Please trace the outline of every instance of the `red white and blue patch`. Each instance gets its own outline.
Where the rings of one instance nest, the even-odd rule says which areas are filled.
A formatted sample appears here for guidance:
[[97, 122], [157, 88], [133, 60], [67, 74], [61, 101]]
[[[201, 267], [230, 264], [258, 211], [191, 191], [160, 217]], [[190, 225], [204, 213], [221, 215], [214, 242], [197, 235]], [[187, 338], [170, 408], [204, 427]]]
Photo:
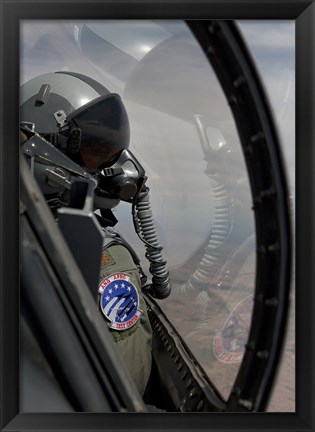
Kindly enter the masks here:
[[121, 331], [130, 328], [135, 325], [138, 321], [142, 312], [139, 308], [139, 298], [137, 290], [131, 281], [129, 275], [122, 273], [117, 273], [106, 278], [100, 283], [98, 292], [101, 294], [100, 301], [100, 307], [106, 318], [110, 321], [109, 326], [110, 328]]
[[218, 330], [215, 335], [213, 341], [213, 350], [216, 357], [221, 363], [238, 363], [242, 361], [245, 349], [245, 345], [247, 341], [251, 318], [253, 303], [253, 295], [249, 295], [235, 306], [227, 318], [222, 329]]

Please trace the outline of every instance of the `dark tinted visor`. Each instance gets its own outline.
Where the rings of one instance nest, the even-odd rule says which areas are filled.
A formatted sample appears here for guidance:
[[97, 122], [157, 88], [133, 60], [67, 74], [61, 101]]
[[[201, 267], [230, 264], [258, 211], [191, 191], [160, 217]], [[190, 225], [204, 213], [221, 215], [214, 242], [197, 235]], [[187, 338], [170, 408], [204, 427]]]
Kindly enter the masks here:
[[82, 135], [80, 152], [84, 165], [87, 169], [100, 169], [110, 164], [121, 151], [129, 147], [130, 132], [128, 115], [120, 97], [118, 94], [113, 93], [108, 95], [102, 96], [92, 101], [71, 113], [67, 118], [68, 123], [73, 123], [82, 130]]

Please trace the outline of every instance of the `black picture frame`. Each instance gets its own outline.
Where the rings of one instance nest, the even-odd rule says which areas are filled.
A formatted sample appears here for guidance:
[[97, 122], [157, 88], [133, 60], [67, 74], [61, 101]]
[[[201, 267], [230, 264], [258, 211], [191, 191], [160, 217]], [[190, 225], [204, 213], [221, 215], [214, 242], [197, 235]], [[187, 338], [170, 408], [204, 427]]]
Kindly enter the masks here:
[[[0, 301], [1, 313], [1, 374], [0, 421], [1, 431], [62, 431], [72, 430], [81, 431], [118, 431], [123, 430], [152, 431], [167, 430], [171, 431], [224, 430], [259, 430], [314, 431], [314, 317], [314, 274], [313, 270], [314, 250], [314, 131], [315, 73], [314, 69], [315, 37], [315, 3], [310, 0], [263, 0], [147, 1], [119, 0], [87, 1], [58, 0], [52, 1], [0, 0], [1, 38], [1, 82], [0, 165], [0, 177], [1, 193], [0, 215], [1, 295]], [[19, 414], [19, 210], [19, 159], [18, 134], [19, 106], [19, 22], [24, 19], [75, 19], [150, 19], [154, 18], [181, 19], [292, 19], [296, 22], [296, 227], [296, 309], [297, 313], [296, 328], [296, 413], [270, 413], [238, 414], [234, 413], [184, 414], [167, 413], [133, 414], [93, 414], [87, 413], [65, 414]]]

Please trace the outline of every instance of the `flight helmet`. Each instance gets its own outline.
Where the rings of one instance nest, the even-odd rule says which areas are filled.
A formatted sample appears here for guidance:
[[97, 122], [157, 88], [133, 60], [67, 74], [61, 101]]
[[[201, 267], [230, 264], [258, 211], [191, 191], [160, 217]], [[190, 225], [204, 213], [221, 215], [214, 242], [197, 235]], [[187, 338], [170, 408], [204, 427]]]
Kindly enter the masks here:
[[28, 126], [59, 148], [78, 164], [89, 170], [99, 170], [112, 164], [121, 152], [129, 147], [130, 132], [128, 116], [120, 95], [111, 92], [97, 81], [82, 74], [62, 71], [40, 75], [22, 85], [20, 89], [20, 119], [21, 123]]
[[120, 96], [116, 93], [112, 93], [105, 87], [96, 81], [82, 74], [61, 71], [63, 72], [47, 73], [30, 80], [21, 86], [20, 93], [20, 123], [43, 137], [76, 163], [95, 176], [98, 185], [96, 189], [95, 204], [96, 208], [113, 208], [121, 199], [130, 203], [140, 190], [146, 178], [144, 169], [129, 149], [130, 131], [128, 115]]

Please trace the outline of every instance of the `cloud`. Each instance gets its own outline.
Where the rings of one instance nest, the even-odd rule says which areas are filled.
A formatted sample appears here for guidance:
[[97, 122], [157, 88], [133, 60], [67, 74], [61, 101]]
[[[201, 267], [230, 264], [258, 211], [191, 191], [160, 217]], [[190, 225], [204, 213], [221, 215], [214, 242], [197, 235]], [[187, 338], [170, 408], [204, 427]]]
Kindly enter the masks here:
[[270, 53], [277, 51], [286, 49], [290, 50], [294, 50], [295, 46], [295, 26], [294, 21], [254, 21], [238, 20], [238, 23], [245, 37], [248, 44], [255, 47], [257, 49], [263, 48]]

